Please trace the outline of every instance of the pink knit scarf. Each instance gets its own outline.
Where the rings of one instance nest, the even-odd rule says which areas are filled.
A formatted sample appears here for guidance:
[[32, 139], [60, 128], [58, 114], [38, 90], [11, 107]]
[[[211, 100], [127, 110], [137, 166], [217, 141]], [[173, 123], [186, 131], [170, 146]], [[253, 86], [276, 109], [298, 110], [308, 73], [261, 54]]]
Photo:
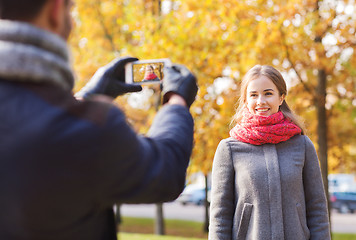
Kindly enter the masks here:
[[146, 73], [144, 77], [144, 80], [152, 80], [158, 77], [157, 76], [155, 73]]
[[237, 124], [234, 128], [230, 130], [230, 136], [240, 141], [248, 143], [255, 145], [260, 145], [268, 143], [275, 144], [285, 141], [296, 135], [301, 133], [301, 129], [296, 125], [285, 117], [282, 112], [278, 112], [272, 115], [268, 116], [262, 116], [250, 113], [248, 109], [243, 110], [243, 117], [240, 123]]

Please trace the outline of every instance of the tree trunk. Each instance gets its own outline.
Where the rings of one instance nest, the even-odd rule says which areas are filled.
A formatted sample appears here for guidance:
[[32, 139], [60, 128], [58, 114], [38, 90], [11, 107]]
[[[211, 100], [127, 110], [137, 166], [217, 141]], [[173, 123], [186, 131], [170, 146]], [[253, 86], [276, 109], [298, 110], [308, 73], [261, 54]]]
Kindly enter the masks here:
[[156, 211], [155, 228], [155, 234], [158, 235], [165, 235], [165, 229], [163, 213], [163, 204], [161, 203], [157, 203], [156, 206]]
[[330, 205], [328, 197], [328, 169], [327, 148], [328, 150], [327, 141], [327, 118], [325, 105], [326, 101], [326, 74], [324, 69], [319, 69], [318, 72], [317, 98], [316, 104], [317, 108], [317, 117], [318, 125], [317, 129], [318, 137], [318, 153], [321, 169], [323, 179], [324, 187], [328, 202], [329, 216], [330, 220]]
[[205, 199], [204, 203], [205, 209], [205, 218], [204, 222], [203, 229], [204, 232], [208, 232], [209, 230], [209, 210], [208, 193], [208, 177], [205, 173], [204, 175], [205, 179]]
[[[156, 210], [155, 229], [155, 234], [158, 235], [165, 235], [165, 229], [163, 211], [163, 203], [157, 203], [156, 206]], [[160, 87], [156, 87], [156, 85], [153, 89], [154, 91], [154, 97], [156, 97], [155, 102], [155, 108], [156, 112], [158, 112], [160, 104], [161, 104], [161, 91]]]
[[121, 205], [119, 204], [115, 204], [115, 208], [114, 206], [115, 212], [114, 211], [115, 216], [115, 220], [116, 232], [119, 233], [120, 229], [120, 225], [122, 221], [121, 216], [120, 207]]

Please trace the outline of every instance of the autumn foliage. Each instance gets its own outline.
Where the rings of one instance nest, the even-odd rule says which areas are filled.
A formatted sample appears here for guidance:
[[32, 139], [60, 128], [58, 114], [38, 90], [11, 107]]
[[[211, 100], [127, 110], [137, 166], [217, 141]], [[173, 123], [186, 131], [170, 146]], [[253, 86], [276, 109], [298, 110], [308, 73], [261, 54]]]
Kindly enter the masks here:
[[[73, 14], [75, 21], [75, 29], [71, 37], [74, 68], [77, 74], [76, 91], [84, 85], [93, 74], [97, 68], [117, 57], [129, 55], [141, 59], [170, 58], [172, 62], [184, 64], [195, 73], [198, 79], [199, 90], [196, 102], [190, 107], [195, 121], [195, 144], [192, 157], [190, 172], [201, 171], [205, 173], [210, 172], [215, 150], [220, 140], [228, 136], [230, 120], [235, 111], [239, 84], [246, 71], [256, 64], [266, 64], [274, 66], [283, 73], [289, 89], [288, 102], [305, 121], [309, 135], [317, 146], [317, 128], [319, 121], [316, 116], [317, 107], [325, 106], [326, 114], [329, 172], [356, 172], [356, 57], [354, 53], [356, 49], [356, 7], [345, 0], [338, 1], [284, 0], [275, 1], [247, 0], [243, 1], [215, 0], [198, 1], [194, 0], [175, 1], [171, 0], [77, 0]], [[129, 104], [130, 95], [117, 98], [118, 105], [124, 110], [134, 127], [140, 132], [144, 134], [147, 130], [158, 107], [160, 89], [147, 90], [150, 97], [140, 104]], [[317, 91], [321, 73], [325, 74], [325, 97]]]

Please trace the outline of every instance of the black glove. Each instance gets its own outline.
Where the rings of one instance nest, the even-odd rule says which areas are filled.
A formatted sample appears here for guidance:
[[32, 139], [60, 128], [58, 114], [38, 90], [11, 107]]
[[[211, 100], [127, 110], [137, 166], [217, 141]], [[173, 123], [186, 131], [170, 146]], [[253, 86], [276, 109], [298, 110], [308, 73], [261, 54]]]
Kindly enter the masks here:
[[125, 83], [125, 65], [129, 62], [138, 60], [137, 58], [127, 57], [122, 58], [118, 58], [112, 61], [108, 64], [98, 69], [94, 75], [86, 85], [77, 93], [74, 95], [77, 97], [87, 98], [94, 94], [103, 94], [115, 98], [120, 95], [130, 92], [137, 92], [142, 90], [142, 87], [140, 85], [130, 84]]
[[197, 93], [198, 87], [197, 88], [196, 78], [185, 66], [181, 65], [174, 65], [171, 67], [164, 67], [163, 89], [163, 103], [166, 103], [169, 99], [166, 98], [168, 92], [173, 92], [179, 95], [184, 98], [189, 108], [194, 101]]

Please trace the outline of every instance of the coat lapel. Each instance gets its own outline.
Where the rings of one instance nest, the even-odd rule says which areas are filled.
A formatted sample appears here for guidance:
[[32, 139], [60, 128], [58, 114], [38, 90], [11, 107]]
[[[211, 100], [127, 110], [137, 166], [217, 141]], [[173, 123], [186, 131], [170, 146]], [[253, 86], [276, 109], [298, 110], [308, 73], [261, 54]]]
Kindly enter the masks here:
[[271, 235], [272, 233], [271, 239], [278, 240], [284, 240], [283, 215], [282, 210], [281, 187], [280, 174], [278, 158], [276, 146], [272, 144], [263, 144], [264, 157], [266, 162], [268, 179], [269, 193], [270, 222], [271, 226]]

